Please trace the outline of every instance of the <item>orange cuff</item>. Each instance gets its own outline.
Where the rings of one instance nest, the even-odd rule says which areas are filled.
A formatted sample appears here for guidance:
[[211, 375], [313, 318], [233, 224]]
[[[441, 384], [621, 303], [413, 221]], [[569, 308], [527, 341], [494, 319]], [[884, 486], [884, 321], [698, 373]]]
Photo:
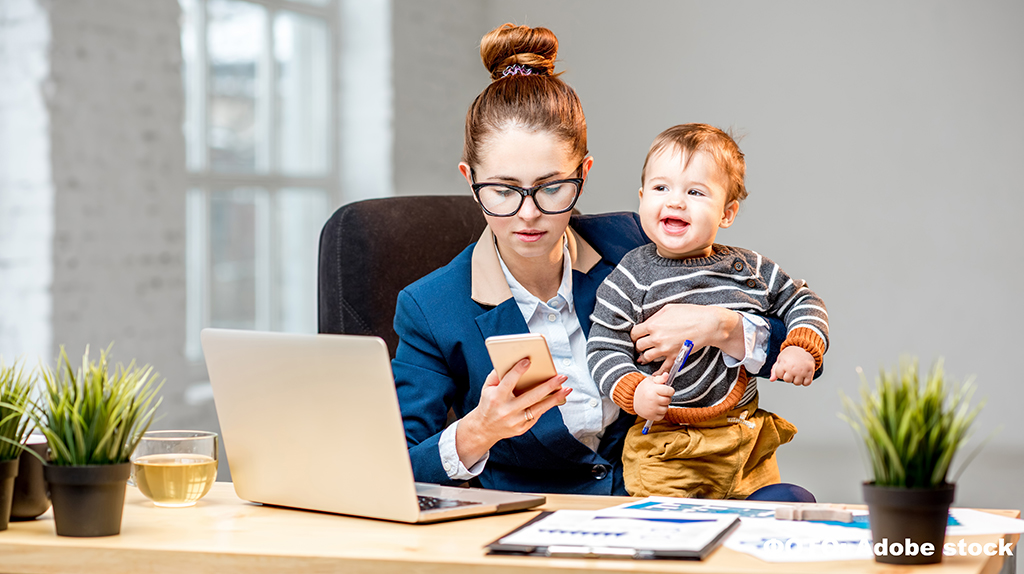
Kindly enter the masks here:
[[[737, 380], [728, 396], [718, 404], [708, 407], [693, 408], [687, 407], [670, 407], [664, 420], [671, 423], [682, 424], [701, 422], [715, 418], [732, 409], [738, 404], [746, 391], [749, 376], [744, 369], [740, 369]], [[612, 398], [615, 403], [628, 413], [636, 415], [633, 405], [633, 399], [637, 386], [646, 376], [641, 372], [631, 372], [620, 378], [616, 384], [612, 393]]]
[[646, 377], [643, 373], [635, 371], [622, 376], [614, 386], [611, 399], [619, 406], [628, 413], [635, 415], [636, 413], [633, 407], [633, 399], [637, 385]]
[[799, 327], [792, 330], [782, 344], [780, 350], [787, 348], [789, 346], [794, 345], [804, 349], [810, 353], [814, 359], [816, 372], [821, 367], [825, 350], [825, 344], [821, 337], [811, 329], [803, 327]]
[[704, 422], [718, 417], [736, 407], [747, 390], [748, 374], [745, 369], [741, 368], [738, 374], [738, 378], [729, 395], [719, 403], [709, 407], [692, 408], [680, 407], [670, 407], [664, 420], [672, 423], [681, 424]]

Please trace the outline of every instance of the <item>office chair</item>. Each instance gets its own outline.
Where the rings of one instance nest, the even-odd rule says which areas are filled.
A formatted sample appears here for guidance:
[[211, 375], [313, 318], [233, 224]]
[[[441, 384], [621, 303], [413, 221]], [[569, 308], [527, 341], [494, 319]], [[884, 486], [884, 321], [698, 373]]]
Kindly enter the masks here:
[[320, 239], [318, 283], [318, 320], [320, 333], [337, 333], [379, 336], [385, 340], [393, 359], [399, 339], [392, 326], [399, 291], [411, 283], [446, 264], [470, 244], [478, 239], [486, 224], [479, 207], [470, 195], [460, 196], [410, 196], [365, 200], [341, 206], [324, 225]]

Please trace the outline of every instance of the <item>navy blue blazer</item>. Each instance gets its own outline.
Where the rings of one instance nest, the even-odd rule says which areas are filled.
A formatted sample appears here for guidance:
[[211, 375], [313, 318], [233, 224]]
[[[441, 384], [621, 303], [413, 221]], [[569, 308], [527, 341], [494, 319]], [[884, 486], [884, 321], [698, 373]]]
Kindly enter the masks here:
[[[471, 300], [471, 262], [474, 243], [444, 267], [411, 284], [399, 294], [394, 325], [400, 340], [392, 367], [416, 481], [455, 485], [442, 467], [437, 443], [446, 425], [449, 407], [460, 419], [477, 405], [484, 380], [493, 368], [483, 340], [488, 337], [529, 331], [515, 300], [511, 297], [494, 307]], [[620, 495], [626, 495], [622, 478], [621, 453], [625, 434], [636, 418], [623, 412], [605, 431], [597, 453], [575, 439], [567, 429], [557, 407], [544, 413], [526, 434], [500, 441], [491, 448], [489, 459], [478, 479], [482, 487], [512, 491]], [[581, 329], [588, 335], [598, 287], [626, 252], [647, 242], [635, 212], [572, 216], [569, 226], [602, 256], [588, 272], [573, 271], [573, 296]], [[786, 331], [773, 323], [769, 357], [762, 375], [769, 370]]]

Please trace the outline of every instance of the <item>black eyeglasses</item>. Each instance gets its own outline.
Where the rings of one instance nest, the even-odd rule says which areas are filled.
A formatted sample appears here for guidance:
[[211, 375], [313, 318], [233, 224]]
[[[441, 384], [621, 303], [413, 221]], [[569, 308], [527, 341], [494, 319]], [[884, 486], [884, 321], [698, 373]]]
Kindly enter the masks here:
[[[548, 182], [527, 188], [502, 183], [473, 183], [471, 187], [479, 203], [486, 214], [497, 217], [505, 217], [514, 216], [521, 209], [526, 197], [532, 197], [539, 211], [545, 214], [560, 214], [571, 210], [577, 201], [584, 181], [584, 178], [570, 178]], [[475, 173], [470, 172], [475, 182]], [[574, 171], [579, 172], [581, 166]]]

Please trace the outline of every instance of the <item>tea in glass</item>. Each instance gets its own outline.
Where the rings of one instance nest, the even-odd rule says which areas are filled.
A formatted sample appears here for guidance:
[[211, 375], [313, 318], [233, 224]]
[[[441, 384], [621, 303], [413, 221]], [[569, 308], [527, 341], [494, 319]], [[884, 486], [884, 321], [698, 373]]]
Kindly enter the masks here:
[[217, 467], [217, 433], [201, 431], [151, 431], [144, 435], [132, 457], [132, 480], [141, 492], [158, 506], [167, 507], [182, 507], [191, 506], [208, 493], [216, 479]]

